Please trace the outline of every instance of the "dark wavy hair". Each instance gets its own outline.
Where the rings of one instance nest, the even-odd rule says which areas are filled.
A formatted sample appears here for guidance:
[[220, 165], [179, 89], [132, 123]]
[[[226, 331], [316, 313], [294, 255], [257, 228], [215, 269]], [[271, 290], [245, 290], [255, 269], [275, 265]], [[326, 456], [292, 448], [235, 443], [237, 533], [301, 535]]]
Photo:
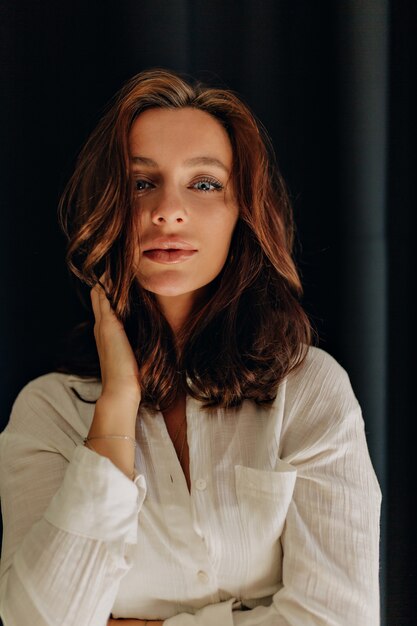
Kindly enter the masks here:
[[[294, 232], [291, 206], [286, 187], [276, 165], [273, 149], [266, 132], [244, 102], [232, 90], [210, 87], [171, 71], [158, 68], [141, 72], [128, 81], [110, 102], [102, 118], [80, 152], [74, 171], [60, 199], [59, 208], [60, 223], [68, 239], [67, 262], [70, 270], [86, 285], [93, 286], [104, 271], [111, 277], [112, 288], [109, 294], [114, 310], [124, 324], [138, 362], [143, 405], [165, 411], [175, 400], [180, 388], [209, 407], [239, 407], [245, 398], [262, 405], [269, 405], [276, 396], [278, 385], [291, 370], [302, 363], [311, 340], [310, 322], [300, 303], [302, 287], [292, 256]], [[212, 282], [206, 298], [191, 315], [176, 340], [158, 305], [155, 295], [141, 287], [136, 277], [134, 259], [138, 244], [134, 213], [133, 184], [129, 171], [128, 137], [132, 124], [139, 114], [149, 108], [178, 108], [191, 107], [209, 113], [226, 129], [233, 149], [232, 177], [239, 214], [227, 260], [221, 272]], [[90, 317], [76, 335], [78, 343], [58, 370], [100, 379], [99, 363], [93, 335], [93, 321]]]

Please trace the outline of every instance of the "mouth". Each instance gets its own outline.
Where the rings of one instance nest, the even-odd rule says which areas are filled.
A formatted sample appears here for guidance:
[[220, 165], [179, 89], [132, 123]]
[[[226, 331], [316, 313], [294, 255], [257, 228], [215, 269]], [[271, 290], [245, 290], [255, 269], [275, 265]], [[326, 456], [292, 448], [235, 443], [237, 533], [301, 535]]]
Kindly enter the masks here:
[[169, 248], [158, 248], [146, 250], [143, 252], [143, 256], [151, 261], [158, 263], [167, 264], [173, 264], [183, 262], [193, 257], [197, 252], [197, 250], [193, 249], [175, 248], [171, 247]]
[[151, 250], [196, 250], [195, 246], [188, 242], [179, 238], [171, 236], [172, 237], [162, 237], [151, 240], [148, 245], [144, 246], [143, 250], [147, 252]]
[[170, 235], [156, 238], [150, 241], [149, 244], [144, 246], [142, 253], [143, 257], [153, 262], [164, 264], [173, 264], [183, 262], [193, 257], [199, 251], [191, 243], [173, 235], [169, 236]]

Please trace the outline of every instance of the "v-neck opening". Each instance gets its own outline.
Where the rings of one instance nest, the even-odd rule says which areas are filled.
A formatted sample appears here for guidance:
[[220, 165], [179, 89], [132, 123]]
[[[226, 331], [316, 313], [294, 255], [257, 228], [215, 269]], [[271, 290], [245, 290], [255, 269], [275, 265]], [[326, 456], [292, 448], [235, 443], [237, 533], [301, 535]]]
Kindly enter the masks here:
[[[163, 413], [159, 410], [156, 414], [161, 422], [161, 426], [164, 430], [165, 440], [169, 440], [168, 446], [169, 445], [171, 454], [175, 457], [174, 462], [176, 465], [177, 472], [185, 486], [188, 496], [191, 497], [192, 482], [191, 473], [191, 463], [189, 451], [189, 435], [190, 431], [189, 424], [189, 410], [190, 398], [187, 394], [185, 397], [185, 423], [186, 427], [185, 440], [188, 450], [188, 470], [190, 483], [188, 486], [186, 475], [182, 466], [173, 441], [170, 435]], [[170, 479], [172, 483], [175, 479], [170, 472]]]

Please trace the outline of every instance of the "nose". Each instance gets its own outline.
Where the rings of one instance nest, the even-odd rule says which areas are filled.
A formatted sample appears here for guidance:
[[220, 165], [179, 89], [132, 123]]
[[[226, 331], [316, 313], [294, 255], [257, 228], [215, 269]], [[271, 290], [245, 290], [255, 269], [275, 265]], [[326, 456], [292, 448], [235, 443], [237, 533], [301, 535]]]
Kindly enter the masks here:
[[153, 210], [151, 215], [152, 221], [155, 225], [164, 224], [185, 223], [188, 219], [187, 212], [179, 195], [167, 190], [160, 196], [159, 201]]

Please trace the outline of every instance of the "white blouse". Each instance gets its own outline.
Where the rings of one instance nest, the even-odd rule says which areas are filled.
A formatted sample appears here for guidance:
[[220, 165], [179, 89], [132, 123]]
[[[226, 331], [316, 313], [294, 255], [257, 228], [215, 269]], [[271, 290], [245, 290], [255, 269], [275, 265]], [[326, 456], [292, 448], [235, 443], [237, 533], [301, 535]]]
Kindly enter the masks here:
[[17, 396], [8, 425], [0, 435], [0, 491], [4, 528], [0, 573], [0, 614], [5, 626], [105, 626], [111, 613], [114, 618], [166, 619], [165, 626], [377, 626], [379, 622], [379, 523], [381, 494], [369, 456], [360, 408], [346, 373], [334, 359], [321, 349], [310, 348], [306, 362], [281, 384], [273, 407], [261, 408], [247, 400], [237, 412], [218, 409], [210, 416], [197, 401], [187, 395], [186, 412], [190, 461], [191, 493], [188, 488], [162, 415], [141, 408], [137, 420], [136, 478], [132, 482], [108, 459], [83, 446], [93, 416], [94, 404], [82, 403], [73, 390], [91, 401], [100, 395], [100, 383], [53, 372], [30, 382]]

